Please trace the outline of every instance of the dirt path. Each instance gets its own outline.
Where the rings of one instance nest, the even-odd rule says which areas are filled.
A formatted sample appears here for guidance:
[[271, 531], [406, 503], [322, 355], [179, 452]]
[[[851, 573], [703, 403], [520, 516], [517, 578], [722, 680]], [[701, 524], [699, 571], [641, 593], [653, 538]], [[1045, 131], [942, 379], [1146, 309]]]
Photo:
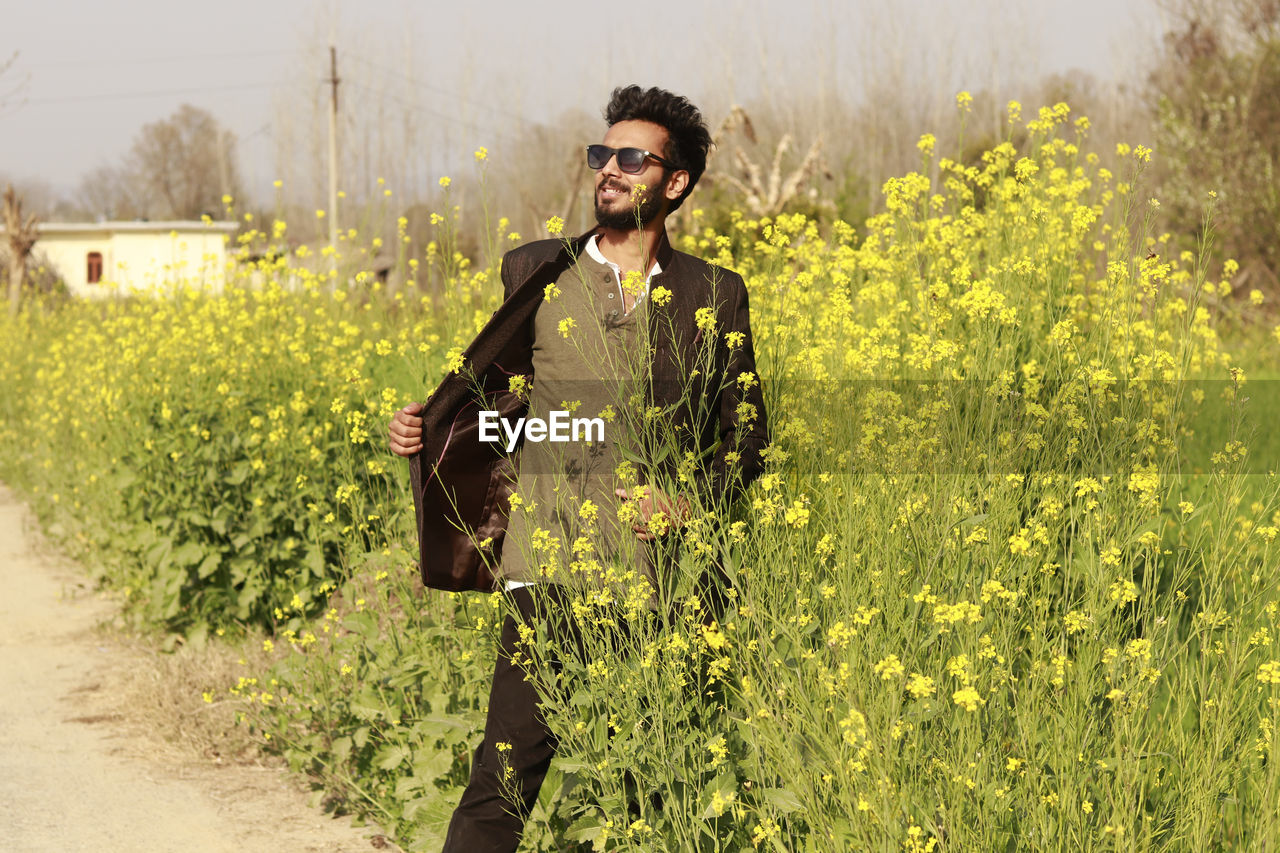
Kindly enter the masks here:
[[112, 613], [112, 606], [94, 595], [73, 568], [36, 552], [32, 521], [11, 491], [0, 485], [0, 851], [23, 853], [90, 851], [97, 853], [226, 853], [246, 851], [281, 853], [361, 853], [383, 844], [372, 828], [358, 828], [308, 807], [305, 796], [278, 770], [156, 758], [145, 736], [131, 731], [89, 699], [124, 652], [101, 639], [93, 627]]

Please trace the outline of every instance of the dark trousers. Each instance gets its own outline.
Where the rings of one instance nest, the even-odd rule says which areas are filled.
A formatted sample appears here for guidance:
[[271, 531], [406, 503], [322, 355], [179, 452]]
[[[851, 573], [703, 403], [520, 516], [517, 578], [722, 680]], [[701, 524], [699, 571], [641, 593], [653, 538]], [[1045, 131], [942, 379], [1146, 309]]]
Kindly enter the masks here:
[[[526, 679], [526, 668], [511, 661], [518, 648], [519, 622], [508, 614], [501, 631], [483, 739], [475, 752], [468, 784], [451, 819], [443, 853], [507, 853], [517, 850], [526, 818], [534, 806], [558, 744], [542, 714], [535, 685]], [[560, 648], [574, 648], [580, 656], [585, 654], [582, 637], [570, 612], [568, 591], [558, 584], [546, 583], [514, 590], [509, 594], [522, 621], [556, 636]], [[721, 574], [706, 576], [697, 588], [707, 606], [702, 614], [707, 624], [722, 614], [728, 580]], [[627, 645], [633, 629], [620, 619], [609, 646], [616, 651]], [[535, 662], [545, 676], [560, 670], [559, 660]]]
[[[517, 622], [510, 614], [504, 620], [494, 672], [483, 740], [474, 755], [469, 782], [450, 822], [443, 853], [506, 853], [517, 850], [526, 816], [533, 808], [557, 745], [539, 707], [539, 697], [534, 684], [527, 680], [525, 667], [512, 663], [519, 636]], [[546, 624], [549, 630], [571, 630], [559, 589], [549, 584], [535, 590], [520, 588], [509, 593], [522, 619], [531, 625]], [[539, 662], [539, 666], [557, 666], [557, 662]]]

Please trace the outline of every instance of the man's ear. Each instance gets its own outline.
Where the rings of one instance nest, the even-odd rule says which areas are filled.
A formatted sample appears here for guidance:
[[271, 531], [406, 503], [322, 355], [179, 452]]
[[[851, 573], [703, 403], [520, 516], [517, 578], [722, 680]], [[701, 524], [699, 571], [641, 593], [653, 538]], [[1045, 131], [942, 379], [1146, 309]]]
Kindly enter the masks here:
[[679, 198], [683, 194], [689, 183], [689, 173], [682, 169], [673, 171], [666, 182], [665, 197], [673, 201]]

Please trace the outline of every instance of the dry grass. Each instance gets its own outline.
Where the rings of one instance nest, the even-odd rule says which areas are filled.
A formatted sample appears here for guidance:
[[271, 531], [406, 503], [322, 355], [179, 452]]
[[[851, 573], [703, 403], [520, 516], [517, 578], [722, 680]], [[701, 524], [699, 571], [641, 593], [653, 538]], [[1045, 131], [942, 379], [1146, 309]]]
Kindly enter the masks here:
[[[227, 695], [227, 689], [246, 673], [264, 671], [271, 656], [262, 650], [261, 638], [251, 635], [235, 642], [215, 641], [199, 644], [177, 643], [171, 652], [164, 651], [165, 637], [128, 631], [119, 619], [99, 628], [99, 641], [110, 649], [93, 702], [99, 714], [112, 716], [137, 739], [138, 750], [171, 760], [202, 760], [220, 764], [282, 766], [278, 760], [261, 752], [261, 740], [245, 726], [236, 724], [236, 713], [243, 708], [245, 700]], [[211, 694], [212, 701], [206, 701], [205, 694]]]

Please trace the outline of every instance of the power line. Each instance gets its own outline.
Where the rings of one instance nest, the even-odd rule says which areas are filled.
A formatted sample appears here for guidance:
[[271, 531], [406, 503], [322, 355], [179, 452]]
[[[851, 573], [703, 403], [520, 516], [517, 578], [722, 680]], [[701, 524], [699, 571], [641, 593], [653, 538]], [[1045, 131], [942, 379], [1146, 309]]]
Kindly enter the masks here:
[[93, 101], [109, 101], [180, 95], [199, 94], [269, 88], [275, 85], [268, 83], [255, 83], [231, 86], [201, 87], [182, 89], [158, 90], [138, 92], [111, 93], [88, 95], [79, 95], [59, 97], [25, 99], [24, 105], [84, 102]]
[[91, 65], [95, 67], [107, 66], [160, 64], [172, 62], [182, 62], [294, 55], [298, 50], [276, 50], [243, 51], [222, 53], [169, 55], [145, 57], [99, 58], [46, 61], [33, 63], [19, 63], [22, 67], [34, 69], [45, 68], [72, 67]]
[[346, 84], [376, 96], [384, 97], [397, 103], [406, 108], [446, 122], [466, 128], [476, 133], [483, 134], [502, 141], [510, 140], [510, 134], [496, 132], [491, 129], [410, 101], [390, 92], [378, 90], [367, 84], [358, 83], [347, 80]]
[[374, 61], [362, 56], [355, 55], [350, 57], [371, 67], [399, 77], [417, 88], [425, 88], [450, 97], [475, 108], [483, 110], [530, 125], [539, 125], [540, 123], [519, 114], [506, 110], [459, 97], [455, 91], [423, 81], [401, 71]]

